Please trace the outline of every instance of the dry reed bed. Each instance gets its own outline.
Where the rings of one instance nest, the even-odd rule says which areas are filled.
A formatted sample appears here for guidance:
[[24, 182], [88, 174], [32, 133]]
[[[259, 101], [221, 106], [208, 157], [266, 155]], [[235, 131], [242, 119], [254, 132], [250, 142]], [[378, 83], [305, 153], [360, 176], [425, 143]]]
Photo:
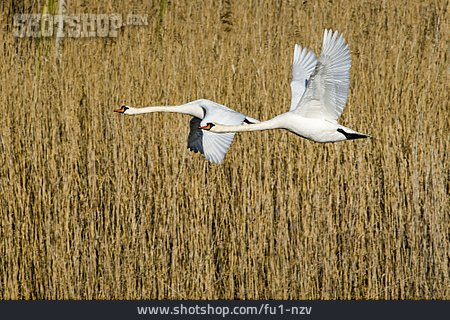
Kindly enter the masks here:
[[[117, 39], [64, 39], [61, 65], [54, 63], [54, 42], [13, 38], [11, 30], [12, 13], [32, 6], [27, 2], [15, 9], [2, 3], [1, 57], [0, 180], [0, 298], [6, 299], [426, 299], [449, 299], [448, 252], [448, 101], [446, 37], [447, 1], [413, 1], [387, 2], [355, 1], [314, 2], [226, 1], [151, 3], [147, 5], [113, 5], [107, 1], [98, 5], [70, 1], [69, 12], [149, 13], [149, 26], [125, 28]], [[160, 114], [128, 118], [111, 113], [114, 106], [124, 103], [137, 106], [175, 104], [205, 97], [264, 120], [288, 109], [290, 100], [289, 85], [293, 45], [297, 41], [319, 52], [324, 27], [343, 31], [352, 51], [353, 62], [349, 100], [341, 123], [375, 137], [370, 140], [325, 145], [313, 143], [283, 131], [238, 134], [223, 166], [212, 165], [185, 149], [189, 118], [180, 115]], [[34, 3], [33, 12], [39, 12], [39, 4]]]

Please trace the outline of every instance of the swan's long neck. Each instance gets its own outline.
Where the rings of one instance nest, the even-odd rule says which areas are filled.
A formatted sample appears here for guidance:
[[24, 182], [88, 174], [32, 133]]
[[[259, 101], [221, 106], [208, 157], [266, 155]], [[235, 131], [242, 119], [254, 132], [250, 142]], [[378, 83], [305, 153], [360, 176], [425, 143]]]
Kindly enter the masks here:
[[280, 128], [284, 128], [283, 127], [278, 118], [276, 117], [269, 120], [258, 123], [253, 124], [237, 125], [224, 125], [216, 124], [211, 128], [210, 132], [223, 133], [237, 132], [252, 131], [260, 131]]
[[185, 105], [169, 106], [153, 106], [138, 108], [134, 108], [130, 107], [125, 113], [127, 115], [136, 115], [148, 113], [159, 112], [169, 112], [185, 114], [189, 114], [198, 117], [203, 117], [201, 108], [192, 104], [183, 104]]

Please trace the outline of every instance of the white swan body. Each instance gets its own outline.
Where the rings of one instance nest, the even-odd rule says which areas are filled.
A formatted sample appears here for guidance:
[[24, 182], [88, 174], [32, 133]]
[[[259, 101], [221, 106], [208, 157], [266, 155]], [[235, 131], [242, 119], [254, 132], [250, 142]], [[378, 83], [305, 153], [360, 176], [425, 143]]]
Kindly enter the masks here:
[[222, 133], [233, 132], [259, 131], [275, 129], [286, 129], [302, 137], [312, 141], [324, 143], [329, 142], [335, 142], [366, 137], [366, 136], [351, 129], [341, 125], [336, 122], [321, 119], [307, 118], [303, 117], [291, 112], [286, 112], [266, 121], [255, 124], [251, 124], [243, 126], [238, 125], [236, 126], [227, 125], [211, 124], [210, 132]]
[[313, 53], [296, 45], [294, 52], [293, 77], [291, 83], [292, 97], [290, 111], [279, 115], [272, 119], [255, 124], [250, 124], [245, 126], [239, 125], [232, 126], [220, 123], [212, 123], [204, 128], [213, 132], [220, 133], [248, 131], [256, 131], [274, 129], [286, 129], [304, 138], [317, 142], [334, 142], [352, 139], [366, 138], [367, 136], [339, 124], [337, 120], [342, 113], [347, 99], [349, 84], [349, 76], [351, 64], [350, 51], [342, 36], [335, 32], [325, 30], [322, 51], [317, 61]]
[[212, 122], [218, 122], [229, 125], [239, 125], [245, 123], [258, 123], [259, 121], [231, 109], [225, 106], [209, 100], [201, 99], [181, 105], [175, 106], [155, 106], [139, 108], [134, 108], [127, 106], [123, 106], [113, 111], [126, 115], [137, 115], [156, 112], [170, 112], [183, 114], [187, 114], [193, 116], [190, 122], [190, 130], [188, 138], [188, 148], [196, 153], [199, 152], [204, 155], [207, 160], [214, 163], [221, 163], [232, 142], [234, 137], [234, 133], [219, 134], [207, 131], [201, 130], [200, 127], [206, 127], [207, 123]]

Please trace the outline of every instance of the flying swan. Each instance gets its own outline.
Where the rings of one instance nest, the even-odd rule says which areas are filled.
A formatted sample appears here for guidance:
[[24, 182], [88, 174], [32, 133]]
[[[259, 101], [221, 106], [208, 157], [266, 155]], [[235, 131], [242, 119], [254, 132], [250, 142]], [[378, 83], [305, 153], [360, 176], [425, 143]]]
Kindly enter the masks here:
[[335, 142], [344, 140], [364, 138], [368, 136], [343, 126], [336, 121], [342, 113], [347, 99], [349, 86], [349, 73], [351, 65], [350, 51], [343, 37], [337, 31], [325, 30], [322, 51], [317, 61], [314, 52], [303, 49], [298, 45], [295, 46], [294, 52], [293, 75], [291, 84], [292, 97], [290, 111], [279, 115], [269, 120], [254, 124], [242, 125], [230, 125], [216, 121], [212, 121], [201, 127], [205, 132], [225, 133], [247, 131], [256, 131], [272, 129], [286, 129], [304, 138], [318, 142]]
[[113, 111], [126, 115], [135, 115], [156, 112], [168, 112], [186, 114], [193, 116], [190, 122], [190, 131], [188, 137], [188, 148], [196, 153], [199, 152], [204, 155], [206, 159], [213, 163], [221, 163], [234, 138], [234, 132], [219, 134], [201, 130], [200, 127], [204, 127], [208, 122], [219, 122], [228, 125], [239, 125], [244, 124], [259, 123], [259, 121], [231, 109], [225, 106], [209, 100], [201, 99], [181, 105], [175, 106], [158, 106], [138, 108], [134, 108], [125, 105]]

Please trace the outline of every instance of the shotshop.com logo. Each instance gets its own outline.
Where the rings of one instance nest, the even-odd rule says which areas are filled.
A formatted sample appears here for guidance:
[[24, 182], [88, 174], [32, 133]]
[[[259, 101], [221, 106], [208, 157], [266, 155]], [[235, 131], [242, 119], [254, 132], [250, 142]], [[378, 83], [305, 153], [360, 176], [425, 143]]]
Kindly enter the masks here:
[[148, 14], [128, 14], [124, 17], [120, 14], [114, 13], [112, 14], [66, 14], [62, 15], [42, 14], [15, 14], [13, 18], [13, 30], [14, 36], [19, 38], [30, 37], [84, 38], [105, 37], [118, 37], [118, 29], [124, 26], [137, 26], [148, 25]]

